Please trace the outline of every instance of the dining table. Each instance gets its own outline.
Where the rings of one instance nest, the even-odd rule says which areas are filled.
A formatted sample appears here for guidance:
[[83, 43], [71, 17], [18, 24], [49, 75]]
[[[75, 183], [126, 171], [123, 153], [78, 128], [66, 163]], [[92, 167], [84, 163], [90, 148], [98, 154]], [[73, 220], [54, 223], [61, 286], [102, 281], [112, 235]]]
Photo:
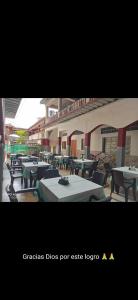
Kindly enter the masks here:
[[75, 175], [69, 175], [68, 178], [69, 184], [67, 185], [62, 185], [59, 183], [60, 177], [49, 179], [43, 179], [39, 181], [38, 186], [40, 197], [43, 202], [89, 202], [89, 200], [91, 196], [95, 196], [99, 199], [103, 199], [106, 198], [103, 187], [98, 185], [79, 176]]
[[34, 160], [35, 161], [39, 160], [39, 157], [33, 156], [20, 156], [22, 157], [18, 157], [18, 159], [21, 163], [22, 164], [24, 162], [32, 162]]
[[75, 159], [72, 161], [74, 161], [76, 165], [80, 166], [81, 170], [83, 170], [85, 165], [90, 166], [95, 162], [95, 160], [83, 159]]
[[[119, 172], [123, 172], [124, 179], [125, 178], [130, 179], [134, 178], [133, 179], [135, 178], [136, 180], [136, 201], [138, 201], [138, 168], [125, 166], [123, 167], [119, 167], [113, 168], [111, 169]], [[130, 197], [131, 199], [131, 194]]]
[[45, 162], [37, 162], [39, 163], [31, 162], [24, 162], [22, 163], [23, 171], [23, 176], [25, 184], [25, 187], [29, 186], [28, 185], [28, 179], [30, 179], [31, 175], [31, 171], [36, 172], [37, 172], [38, 168], [45, 167], [46, 167], [47, 170], [50, 166], [50, 164]]

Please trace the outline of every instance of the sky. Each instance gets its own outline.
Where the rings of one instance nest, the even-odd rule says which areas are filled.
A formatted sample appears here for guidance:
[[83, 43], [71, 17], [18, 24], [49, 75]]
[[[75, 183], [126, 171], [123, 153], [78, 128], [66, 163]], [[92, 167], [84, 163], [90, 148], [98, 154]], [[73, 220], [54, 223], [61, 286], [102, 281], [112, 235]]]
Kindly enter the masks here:
[[39, 118], [43, 118], [45, 115], [45, 105], [39, 103], [43, 99], [41, 98], [23, 98], [21, 101], [19, 108], [15, 117], [15, 119], [7, 119], [6, 117], [6, 124], [11, 124], [16, 127], [23, 128], [28, 128], [32, 126], [33, 124], [37, 122]]

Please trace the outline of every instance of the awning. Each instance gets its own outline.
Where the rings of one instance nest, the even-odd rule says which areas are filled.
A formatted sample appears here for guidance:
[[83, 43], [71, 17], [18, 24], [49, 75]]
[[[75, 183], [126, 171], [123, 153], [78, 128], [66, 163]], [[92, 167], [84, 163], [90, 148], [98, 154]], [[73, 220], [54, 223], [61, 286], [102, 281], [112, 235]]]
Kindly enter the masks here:
[[19, 107], [20, 103], [22, 99], [23, 98], [4, 98], [5, 106], [5, 117], [8, 118], [15, 118], [17, 111]]

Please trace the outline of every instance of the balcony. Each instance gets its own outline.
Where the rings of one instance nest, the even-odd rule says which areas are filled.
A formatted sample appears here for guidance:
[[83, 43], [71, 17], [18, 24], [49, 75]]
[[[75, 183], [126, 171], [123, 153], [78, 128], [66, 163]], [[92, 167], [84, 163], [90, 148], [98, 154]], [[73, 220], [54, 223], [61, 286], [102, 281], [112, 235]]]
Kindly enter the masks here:
[[46, 122], [46, 127], [49, 126], [53, 125], [55, 123], [61, 123], [76, 117], [80, 115], [84, 114], [103, 106], [114, 102], [120, 99], [118, 98], [80, 98], [80, 99], [75, 101], [73, 104], [69, 105], [65, 108], [59, 112], [55, 114], [55, 116], [48, 118]]

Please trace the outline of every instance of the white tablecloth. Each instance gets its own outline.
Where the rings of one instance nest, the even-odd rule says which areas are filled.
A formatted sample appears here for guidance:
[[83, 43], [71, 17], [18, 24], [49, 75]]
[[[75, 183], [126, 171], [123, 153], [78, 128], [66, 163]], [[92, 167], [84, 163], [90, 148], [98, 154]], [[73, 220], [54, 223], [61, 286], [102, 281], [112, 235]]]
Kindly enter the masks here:
[[65, 156], [57, 155], [54, 157], [57, 159], [64, 159], [65, 157], [65, 159], [69, 158], [69, 156]]
[[38, 157], [34, 156], [23, 156], [25, 157], [22, 156], [18, 158], [22, 163], [26, 161], [30, 162], [28, 161], [34, 159], [35, 160], [40, 159]]
[[39, 189], [40, 195], [43, 201], [48, 202], [88, 202], [91, 195], [97, 196], [100, 200], [101, 199], [105, 198], [104, 189], [100, 186], [87, 180], [75, 175], [71, 175], [69, 176], [68, 176], [70, 184], [67, 186], [60, 185], [58, 182], [60, 178], [61, 177], [50, 179], [42, 179], [39, 183]]
[[84, 169], [84, 165], [88, 165], [88, 166], [92, 165], [95, 161], [93, 160], [84, 159], [86, 160], [79, 159], [76, 159], [74, 160], [73, 160], [76, 164], [81, 165], [81, 169], [83, 170]]
[[138, 178], [138, 169], [134, 170], [136, 171], [132, 170], [129, 170], [129, 167], [120, 167], [118, 168], [113, 168], [113, 170], [119, 171], [123, 172], [124, 176], [125, 177], [129, 177]]
[[[138, 201], [138, 169], [137, 167], [135, 171], [133, 170], [129, 170], [129, 167], [125, 167], [127, 166], [123, 167], [114, 168], [112, 169], [117, 171], [121, 172], [119, 171], [123, 172], [123, 176], [126, 178], [131, 178], [129, 179], [133, 178], [136, 178], [136, 201]], [[129, 192], [129, 198], [133, 200], [133, 194], [132, 196]]]
[[33, 162], [25, 162], [27, 163], [22, 163], [23, 169], [23, 174], [24, 178], [30, 178], [30, 171], [33, 170], [37, 170], [37, 168], [46, 167], [44, 166], [48, 167], [51, 165], [45, 162], [38, 162], [38, 164], [33, 164]]

